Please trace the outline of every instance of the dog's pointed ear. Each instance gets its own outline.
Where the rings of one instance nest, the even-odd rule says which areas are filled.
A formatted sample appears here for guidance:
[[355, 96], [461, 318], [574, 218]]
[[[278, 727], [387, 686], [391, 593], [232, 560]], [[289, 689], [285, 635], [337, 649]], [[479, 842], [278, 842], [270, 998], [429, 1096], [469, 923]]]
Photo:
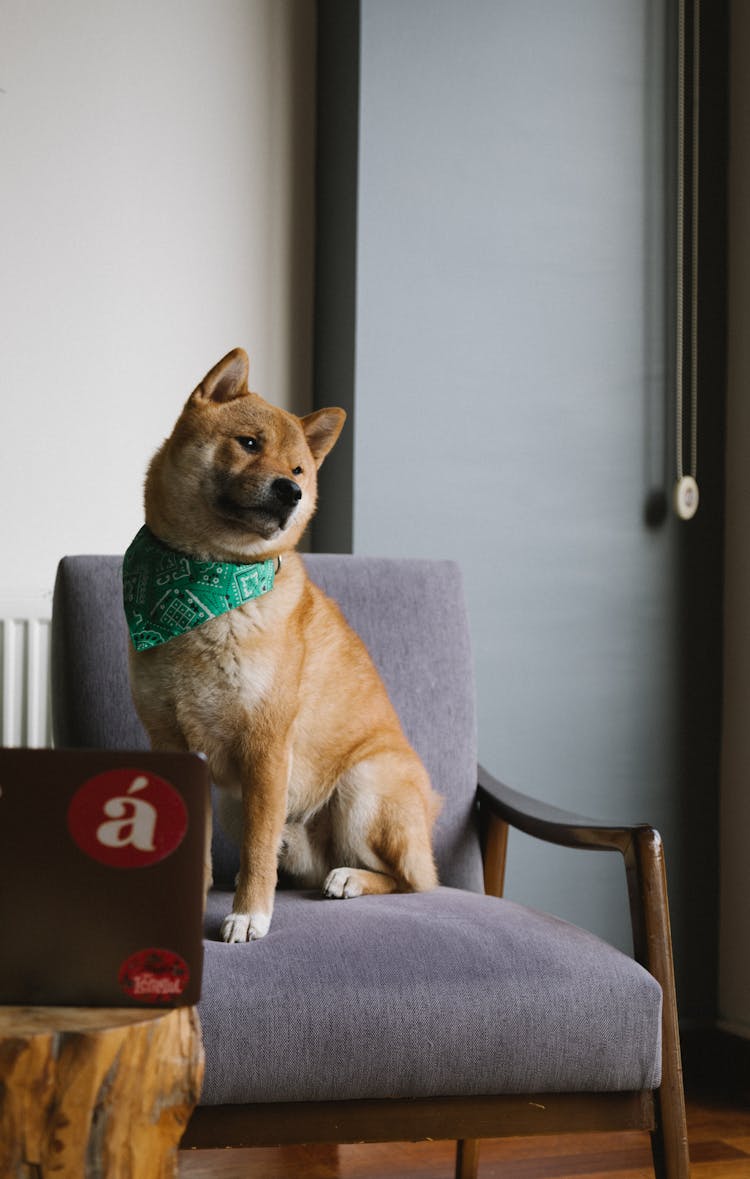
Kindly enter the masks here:
[[321, 466], [324, 459], [336, 442], [342, 429], [347, 416], [345, 410], [338, 408], [325, 408], [310, 414], [300, 419], [307, 442], [316, 464], [317, 469]]
[[217, 403], [224, 403], [246, 395], [248, 391], [249, 360], [246, 352], [241, 348], [236, 348], [230, 352], [212, 368], [203, 379], [191, 396], [191, 401], [211, 401]]

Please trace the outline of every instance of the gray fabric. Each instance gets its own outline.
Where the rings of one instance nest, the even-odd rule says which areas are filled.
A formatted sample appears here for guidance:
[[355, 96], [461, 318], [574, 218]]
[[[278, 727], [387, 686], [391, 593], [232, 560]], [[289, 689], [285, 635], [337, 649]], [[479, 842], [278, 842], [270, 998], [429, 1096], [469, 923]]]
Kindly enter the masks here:
[[[346, 617], [362, 637], [383, 676], [407, 735], [426, 763], [436, 789], [446, 798], [436, 830], [435, 843], [440, 878], [446, 884], [482, 891], [481, 863], [474, 818], [476, 767], [473, 675], [467, 620], [458, 567], [447, 562], [316, 555], [305, 558], [311, 577], [339, 602]], [[79, 556], [64, 558], [59, 567], [54, 596], [52, 654], [54, 736], [57, 746], [145, 749], [148, 742], [132, 705], [127, 676], [127, 635], [121, 601], [121, 558], [108, 556]], [[213, 849], [215, 882], [230, 887], [238, 868], [238, 852], [216, 823]]]
[[127, 666], [127, 633], [122, 605], [121, 571], [123, 562], [119, 556], [68, 556], [59, 563], [54, 591], [51, 645], [52, 699], [54, 742], [58, 747], [132, 749], [148, 748], [148, 740], [135, 712], [130, 695]]
[[[314, 894], [280, 892], [270, 932], [261, 942], [230, 946], [210, 939], [205, 945], [204, 996], [198, 1005], [207, 1049], [202, 1104], [560, 1091], [592, 1091], [651, 1088], [659, 1085], [661, 990], [653, 978], [629, 958], [589, 934], [559, 920], [505, 901], [441, 888], [430, 894], [327, 901]], [[231, 899], [228, 893], [211, 895], [206, 930], [213, 940]]]

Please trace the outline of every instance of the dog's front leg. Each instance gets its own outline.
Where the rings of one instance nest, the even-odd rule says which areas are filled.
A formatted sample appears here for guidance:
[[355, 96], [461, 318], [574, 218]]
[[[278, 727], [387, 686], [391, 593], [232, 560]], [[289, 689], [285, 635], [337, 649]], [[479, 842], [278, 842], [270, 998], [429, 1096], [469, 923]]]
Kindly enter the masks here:
[[261, 759], [243, 767], [242, 785], [243, 833], [240, 857], [240, 865], [232, 911], [223, 921], [221, 932], [224, 942], [242, 942], [262, 938], [268, 931], [271, 921], [277, 877], [278, 852], [287, 809], [289, 751], [285, 748], [270, 751]]

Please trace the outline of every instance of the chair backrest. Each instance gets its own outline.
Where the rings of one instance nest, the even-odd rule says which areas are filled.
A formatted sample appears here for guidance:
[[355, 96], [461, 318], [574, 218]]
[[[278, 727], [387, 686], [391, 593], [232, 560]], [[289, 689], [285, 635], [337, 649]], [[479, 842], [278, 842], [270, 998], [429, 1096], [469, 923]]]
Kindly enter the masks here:
[[[383, 678], [408, 738], [424, 761], [435, 788], [446, 800], [435, 831], [435, 849], [441, 883], [482, 892], [482, 874], [475, 815], [476, 767], [474, 680], [468, 625], [459, 568], [452, 562], [334, 555], [309, 555], [304, 558], [310, 577], [335, 600], [367, 646]], [[60, 561], [54, 593], [52, 632], [52, 695], [54, 740], [57, 746], [142, 750], [148, 740], [135, 712], [130, 693], [127, 666], [127, 634], [121, 602], [121, 558], [113, 556], [71, 556]], [[221, 865], [216, 879], [235, 871], [236, 852], [218, 837], [213, 850]]]

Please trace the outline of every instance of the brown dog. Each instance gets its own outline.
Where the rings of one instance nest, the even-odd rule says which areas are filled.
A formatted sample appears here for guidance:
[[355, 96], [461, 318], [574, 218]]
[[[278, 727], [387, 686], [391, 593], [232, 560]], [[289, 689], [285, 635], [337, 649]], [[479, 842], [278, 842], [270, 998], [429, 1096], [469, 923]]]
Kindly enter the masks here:
[[[248, 358], [237, 348], [211, 370], [188, 400], [174, 430], [150, 463], [145, 490], [146, 538], [157, 547], [160, 586], [171, 576], [172, 594], [196, 567], [205, 591], [178, 590], [169, 611], [193, 609], [199, 625], [166, 640], [152, 626], [166, 596], [149, 612], [139, 588], [141, 573], [135, 557], [126, 558], [125, 597], [135, 615], [145, 649], [131, 651], [131, 683], [137, 709], [155, 749], [203, 751], [220, 792], [222, 820], [232, 829], [232, 810], [239, 817], [241, 857], [232, 913], [223, 921], [222, 936], [228, 943], [260, 938], [269, 930], [279, 864], [305, 887], [320, 886], [329, 898], [429, 889], [437, 883], [430, 834], [440, 804], [421, 761], [409, 745], [370, 657], [337, 608], [307, 577], [300, 557], [293, 551], [315, 508], [318, 469], [343, 428], [344, 410], [327, 408], [300, 418], [272, 406], [247, 388]], [[248, 566], [261, 594], [219, 614], [203, 600], [236, 565]]]

